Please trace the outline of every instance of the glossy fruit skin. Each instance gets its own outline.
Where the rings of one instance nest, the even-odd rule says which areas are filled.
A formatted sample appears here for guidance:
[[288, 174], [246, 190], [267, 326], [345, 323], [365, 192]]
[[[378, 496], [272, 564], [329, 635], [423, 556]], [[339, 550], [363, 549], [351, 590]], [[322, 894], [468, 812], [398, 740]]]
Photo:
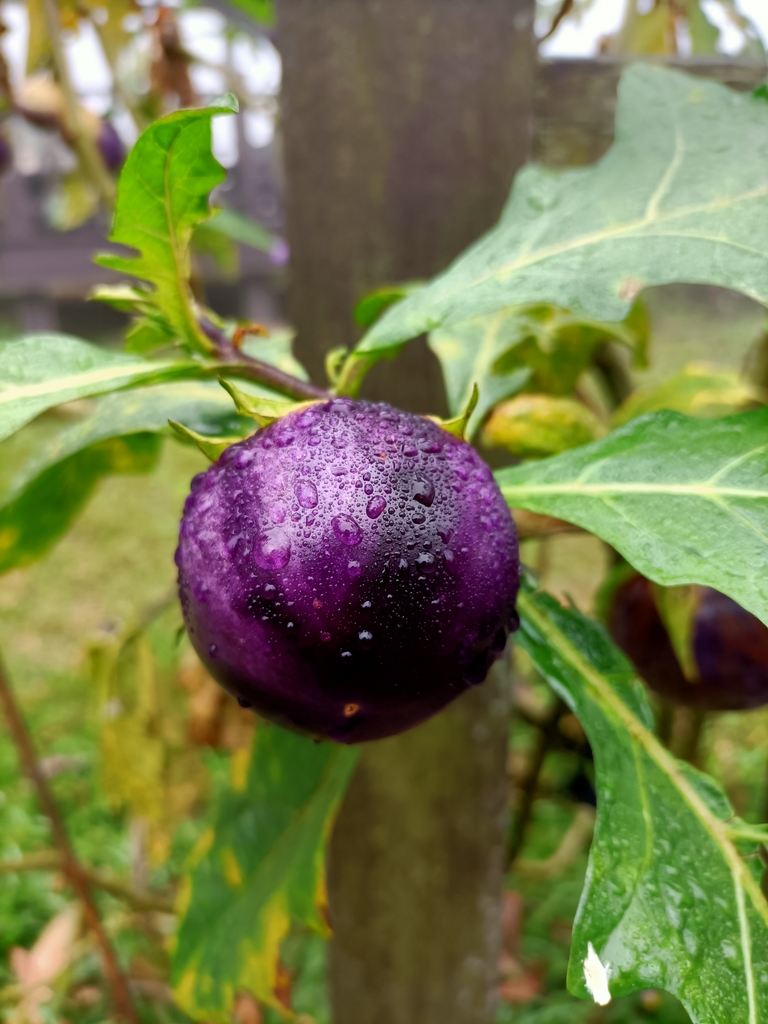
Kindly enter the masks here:
[[640, 675], [655, 692], [670, 702], [702, 711], [743, 710], [768, 705], [768, 627], [728, 597], [711, 588], [697, 587], [697, 602], [693, 632], [693, 652], [699, 675], [698, 681], [690, 682], [685, 678], [654, 600], [651, 582], [639, 575], [633, 575], [617, 588], [609, 609], [607, 623], [613, 639], [632, 661]]
[[213, 676], [240, 700], [274, 721], [314, 736], [350, 743], [396, 734], [428, 718], [470, 686], [481, 682], [518, 622], [514, 608], [519, 582], [517, 538], [513, 521], [488, 467], [471, 447], [424, 418], [371, 402], [336, 399], [294, 412], [225, 451], [216, 464], [194, 480], [181, 524], [177, 560], [182, 608], [192, 643]]

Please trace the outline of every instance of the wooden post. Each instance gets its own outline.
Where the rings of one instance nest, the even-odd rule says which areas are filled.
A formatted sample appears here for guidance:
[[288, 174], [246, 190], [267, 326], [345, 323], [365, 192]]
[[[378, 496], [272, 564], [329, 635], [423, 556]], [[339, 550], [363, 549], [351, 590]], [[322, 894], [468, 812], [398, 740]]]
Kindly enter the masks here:
[[[497, 219], [517, 168], [526, 160], [529, 148], [534, 61], [532, 38], [534, 0], [278, 0], [278, 43], [283, 59], [283, 135], [287, 190], [287, 229], [291, 252], [290, 318], [298, 330], [297, 353], [317, 381], [322, 379], [324, 353], [336, 345], [352, 345], [359, 334], [352, 320], [353, 305], [371, 288], [390, 282], [429, 277], [442, 269]], [[418, 344], [407, 348], [398, 362], [379, 365], [371, 375], [368, 393], [420, 411], [434, 411], [443, 398], [438, 368]]]
[[[324, 352], [337, 345], [352, 345], [358, 336], [351, 314], [355, 302], [377, 284], [432, 276], [497, 220], [515, 172], [528, 156], [533, 75], [533, 0], [278, 0], [278, 43], [283, 59], [283, 132], [291, 270], [289, 313], [298, 330], [297, 355], [321, 382]], [[331, 846], [329, 882], [332, 927], [330, 977], [334, 1024], [490, 1024], [494, 1020], [500, 901], [504, 858], [505, 755], [508, 726], [503, 672], [497, 669], [491, 678], [426, 725], [399, 737], [366, 746], [339, 818]], [[423, 342], [412, 342], [396, 361], [375, 367], [363, 393], [424, 413], [445, 408], [439, 369]]]

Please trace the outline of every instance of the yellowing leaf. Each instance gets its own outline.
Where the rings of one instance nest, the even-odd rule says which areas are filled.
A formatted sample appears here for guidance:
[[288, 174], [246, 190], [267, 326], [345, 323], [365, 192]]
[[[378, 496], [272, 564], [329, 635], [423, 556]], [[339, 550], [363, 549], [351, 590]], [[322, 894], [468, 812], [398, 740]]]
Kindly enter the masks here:
[[175, 664], [160, 666], [156, 659], [150, 633], [128, 629], [123, 636], [109, 637], [91, 646], [90, 655], [92, 677], [97, 689], [100, 720], [100, 761], [102, 784], [106, 796], [116, 809], [127, 809], [132, 816], [147, 822], [149, 854], [154, 863], [163, 863], [170, 851], [170, 840], [176, 823], [186, 817], [207, 787], [207, 778], [198, 749], [191, 746], [187, 734], [183, 695], [175, 680]]
[[573, 399], [537, 394], [525, 394], [498, 405], [493, 411], [483, 431], [483, 444], [500, 447], [523, 459], [552, 455], [587, 443], [604, 435], [605, 427], [585, 405]]
[[764, 390], [746, 381], [735, 371], [723, 369], [704, 363], [690, 363], [679, 373], [669, 378], [653, 389], [635, 391], [613, 414], [612, 422], [615, 427], [646, 413], [669, 409], [694, 416], [720, 416], [739, 411], [752, 404], [765, 403], [768, 397]]
[[221, 798], [213, 841], [201, 859], [197, 851], [184, 885], [190, 888], [189, 901], [179, 928], [173, 962], [176, 1001], [192, 1018], [228, 1024], [237, 993], [246, 990], [263, 1003], [284, 1011], [284, 992], [279, 965], [280, 947], [293, 921], [327, 934], [324, 849], [336, 811], [356, 761], [357, 749], [318, 743], [272, 726], [259, 726], [244, 788], [240, 788], [242, 763], [238, 764], [233, 787]]

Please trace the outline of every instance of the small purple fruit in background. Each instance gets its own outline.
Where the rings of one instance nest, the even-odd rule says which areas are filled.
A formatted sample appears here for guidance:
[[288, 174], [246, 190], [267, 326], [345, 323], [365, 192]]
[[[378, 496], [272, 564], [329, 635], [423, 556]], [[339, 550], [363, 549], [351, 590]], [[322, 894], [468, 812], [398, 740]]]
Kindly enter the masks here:
[[4, 174], [13, 166], [13, 152], [10, 144], [4, 132], [0, 131], [0, 175]]
[[471, 447], [428, 420], [384, 404], [336, 399], [297, 410], [225, 451], [217, 463], [193, 481], [181, 524], [177, 559], [182, 610], [192, 643], [213, 676], [244, 703], [276, 722], [313, 735], [349, 743], [396, 734], [428, 718], [469, 687], [482, 682], [518, 622], [514, 607], [520, 579], [515, 525], [490, 470]]
[[692, 645], [699, 679], [690, 681], [685, 677], [655, 602], [651, 582], [640, 575], [633, 575], [617, 588], [608, 611], [607, 624], [613, 639], [632, 661], [640, 675], [655, 692], [671, 702], [703, 711], [716, 710], [743, 710], [768, 704], [768, 627], [728, 597], [709, 587], [696, 587]]
[[115, 172], [121, 168], [125, 158], [125, 149], [121, 139], [113, 125], [107, 119], [100, 122], [97, 144], [104, 163], [110, 171]]

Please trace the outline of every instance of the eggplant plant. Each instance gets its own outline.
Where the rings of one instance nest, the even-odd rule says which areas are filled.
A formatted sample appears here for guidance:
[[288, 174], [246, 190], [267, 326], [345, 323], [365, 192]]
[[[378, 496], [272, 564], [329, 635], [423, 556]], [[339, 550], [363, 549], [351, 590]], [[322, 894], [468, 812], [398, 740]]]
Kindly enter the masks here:
[[[641, 292], [652, 285], [689, 281], [724, 286], [768, 304], [768, 105], [763, 94], [746, 95], [673, 71], [641, 65], [628, 68], [620, 83], [615, 144], [595, 166], [557, 173], [532, 164], [519, 172], [500, 222], [431, 282], [384, 289], [357, 312], [367, 330], [353, 351], [339, 352], [329, 337], [329, 382], [311, 382], [293, 357], [288, 336], [260, 337], [255, 326], [225, 320], [196, 300], [190, 285], [190, 239], [214, 211], [208, 198], [225, 173], [211, 154], [211, 120], [237, 114], [233, 99], [171, 114], [145, 129], [122, 168], [111, 240], [135, 254], [101, 256], [98, 261], [126, 278], [95, 296], [134, 316], [123, 350], [109, 350], [63, 334], [31, 335], [0, 343], [0, 437], [8, 438], [46, 410], [89, 397], [88, 412], [41, 445], [0, 500], [0, 569], [7, 571], [43, 556], [68, 529], [100, 479], [109, 473], [152, 472], [165, 439], [197, 445], [213, 464], [191, 483], [177, 551], [181, 605], [191, 642], [214, 677], [254, 711], [277, 724], [258, 728], [250, 756], [238, 760], [181, 884], [172, 949], [175, 1002], [193, 1019], [226, 1023], [239, 992], [288, 1014], [280, 946], [297, 923], [328, 936], [324, 851], [357, 756], [356, 744], [407, 729], [437, 712], [469, 686], [482, 685], [490, 664], [512, 639], [581, 724], [594, 754], [597, 821], [572, 939], [568, 984], [573, 995], [600, 1003], [653, 987], [676, 995], [696, 1024], [768, 1022], [768, 903], [760, 885], [768, 826], [739, 820], [718, 782], [673, 755], [657, 737], [649, 694], [603, 625], [548, 595], [519, 563], [516, 529], [568, 524], [597, 536], [655, 588], [712, 588], [758, 622], [768, 624], [768, 415], [759, 388], [689, 374], [656, 396], [623, 396], [605, 354], [622, 349], [641, 364], [647, 338]], [[367, 370], [425, 332], [443, 368], [451, 420], [415, 415], [359, 398]], [[600, 369], [617, 411], [600, 419], [578, 384], [589, 367]], [[518, 462], [492, 473], [472, 444], [483, 436], [511, 450]], [[697, 416], [695, 397], [715, 391], [729, 415]]]

